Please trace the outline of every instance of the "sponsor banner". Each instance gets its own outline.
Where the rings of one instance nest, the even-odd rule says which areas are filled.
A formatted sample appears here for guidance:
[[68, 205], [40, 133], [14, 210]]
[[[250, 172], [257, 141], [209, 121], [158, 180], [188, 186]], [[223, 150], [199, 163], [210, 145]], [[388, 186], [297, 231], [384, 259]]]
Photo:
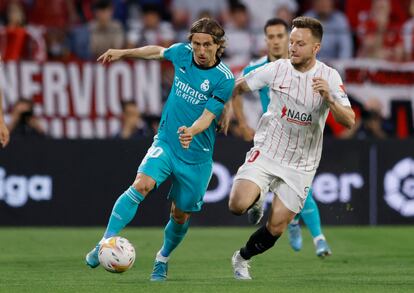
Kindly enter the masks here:
[[[182, 81], [172, 80], [170, 64], [157, 61], [137, 61], [135, 62], [117, 62], [105, 66], [94, 62], [72, 62], [68, 63], [52, 62], [39, 63], [35, 62], [8, 62], [0, 65], [0, 85], [4, 93], [4, 108], [9, 115], [13, 104], [20, 98], [30, 99], [34, 101], [34, 113], [40, 120], [49, 135], [54, 138], [103, 138], [110, 137], [119, 129], [121, 108], [121, 101], [134, 100], [143, 113], [159, 115], [162, 108], [162, 96], [167, 97], [172, 82], [176, 83], [177, 94], [192, 101], [192, 95], [187, 92], [196, 90], [188, 88]], [[389, 117], [392, 113], [392, 102], [397, 101], [405, 101], [411, 104], [414, 114], [414, 62], [401, 64], [378, 60], [351, 59], [331, 61], [330, 64], [341, 73], [348, 94], [362, 103], [368, 99], [376, 98], [382, 101], [384, 116]], [[310, 117], [286, 112], [294, 117], [287, 117], [304, 125]], [[197, 93], [199, 99], [205, 99], [203, 92], [209, 90], [209, 81], [205, 80]]]
[[[108, 140], [19, 140], [13, 140], [8, 147], [0, 150], [0, 225], [27, 225], [80, 226], [105, 225], [115, 201], [132, 183], [136, 175], [137, 168], [147, 151], [152, 141], [148, 139], [132, 141]], [[398, 224], [414, 224], [414, 159], [413, 155], [414, 141], [383, 141], [325, 140], [321, 163], [313, 183], [314, 197], [319, 207], [322, 223], [335, 225]], [[202, 211], [192, 216], [192, 225], [247, 225], [246, 216], [234, 216], [228, 210], [228, 198], [234, 176], [245, 158], [251, 144], [232, 138], [219, 137], [215, 148], [213, 174]], [[163, 225], [168, 221], [171, 202], [167, 200], [170, 184], [168, 180], [144, 200], [132, 224], [142, 226]], [[268, 208], [272, 199], [272, 195], [268, 195], [266, 206]]]
[[388, 118], [391, 114], [392, 101], [406, 101], [411, 102], [411, 106], [414, 113], [414, 62], [401, 63], [397, 63], [380, 60], [364, 59], [352, 59], [350, 60], [337, 60], [329, 62], [331, 66], [339, 71], [346, 87], [346, 91], [349, 95], [363, 103], [367, 100], [374, 98], [380, 100], [383, 105], [383, 114]]
[[414, 223], [414, 144], [396, 140], [390, 140], [378, 145], [378, 154], [382, 154], [386, 153], [378, 162], [378, 178], [384, 178], [378, 182], [378, 224], [383, 224], [396, 222], [409, 223]]
[[368, 142], [359, 140], [331, 140], [325, 139], [320, 165], [315, 176], [313, 184], [313, 195], [318, 204], [321, 215], [322, 222], [328, 224], [369, 224], [369, 149], [370, 145]]
[[39, 117], [41, 122], [49, 135], [55, 138], [103, 138], [112, 136], [119, 127], [119, 116], [121, 112], [121, 101], [134, 100], [141, 111], [150, 114], [159, 115], [162, 107], [161, 98], [161, 63], [156, 61], [138, 61], [134, 62], [117, 62], [105, 66], [98, 63], [66, 63], [48, 62], [44, 63], [26, 62], [9, 62], [0, 67], [0, 85], [4, 93], [4, 109], [8, 112], [19, 98], [34, 100], [34, 114]]

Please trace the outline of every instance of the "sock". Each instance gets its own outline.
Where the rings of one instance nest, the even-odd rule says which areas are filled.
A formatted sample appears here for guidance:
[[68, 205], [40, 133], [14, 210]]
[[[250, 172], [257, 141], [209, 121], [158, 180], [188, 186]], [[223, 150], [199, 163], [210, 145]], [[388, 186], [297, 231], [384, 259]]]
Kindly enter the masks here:
[[300, 214], [301, 213], [297, 214], [296, 215], [293, 220], [288, 224], [292, 225], [296, 225], [299, 224]]
[[305, 202], [304, 207], [301, 212], [300, 215], [308, 228], [313, 238], [314, 238], [322, 234], [321, 224], [318, 206], [313, 198], [312, 194], [312, 190], [310, 188], [307, 198]]
[[252, 234], [244, 247], [240, 249], [240, 255], [246, 260], [248, 260], [255, 255], [260, 254], [273, 247], [275, 243], [280, 236], [280, 235], [273, 236], [267, 229], [266, 226], [262, 226], [262, 227]]
[[117, 200], [114, 205], [104, 237], [105, 239], [116, 235], [133, 219], [136, 213], [139, 204], [145, 197], [137, 191], [134, 187], [130, 186]]
[[314, 245], [316, 246], [317, 242], [320, 240], [325, 240], [326, 242], [325, 236], [322, 234], [319, 235], [313, 238]]
[[188, 230], [189, 224], [189, 220], [188, 220], [183, 224], [179, 224], [174, 220], [172, 216], [171, 216], [169, 221], [164, 230], [164, 242], [162, 247], [160, 251], [160, 255], [163, 257], [167, 258], [167, 262], [169, 256], [174, 249], [178, 246], [185, 236]]

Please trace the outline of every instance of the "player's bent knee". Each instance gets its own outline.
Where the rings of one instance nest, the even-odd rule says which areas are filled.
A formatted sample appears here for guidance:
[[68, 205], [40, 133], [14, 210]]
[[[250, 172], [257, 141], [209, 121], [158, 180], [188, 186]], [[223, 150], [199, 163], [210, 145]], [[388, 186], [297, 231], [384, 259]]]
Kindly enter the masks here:
[[177, 224], [181, 224], [181, 225], [187, 222], [189, 219], [191, 215], [190, 213], [186, 213], [179, 210], [173, 205], [171, 212], [171, 215], [174, 220]]
[[176, 223], [181, 225], [187, 222], [189, 219], [191, 215], [191, 213], [185, 212], [181, 210], [176, 206], [175, 202], [173, 202], [171, 208], [171, 216]]
[[235, 215], [242, 215], [246, 212], [246, 208], [244, 208], [240, 205], [239, 201], [235, 200], [231, 198], [229, 200], [228, 207], [231, 213], [233, 213]]
[[133, 186], [138, 192], [144, 196], [146, 196], [155, 186], [155, 182], [151, 177], [139, 174], [138, 175], [133, 184]]
[[274, 236], [278, 236], [282, 235], [285, 230], [287, 226], [285, 223], [267, 223], [266, 227], [270, 233]]
[[186, 223], [190, 217], [190, 214], [184, 213], [186, 214], [174, 214], [173, 212], [172, 216], [174, 220], [176, 223], [181, 225]]

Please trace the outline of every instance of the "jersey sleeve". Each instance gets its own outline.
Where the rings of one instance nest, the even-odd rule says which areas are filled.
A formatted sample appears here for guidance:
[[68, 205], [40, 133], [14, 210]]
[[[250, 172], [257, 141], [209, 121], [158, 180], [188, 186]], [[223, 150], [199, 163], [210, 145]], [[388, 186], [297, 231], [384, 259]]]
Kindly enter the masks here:
[[186, 47], [191, 45], [187, 44], [181, 43], [178, 43], [171, 45], [169, 48], [165, 49], [163, 53], [163, 57], [167, 60], [171, 61], [173, 64], [177, 60], [184, 50], [188, 50], [190, 49]]
[[235, 82], [234, 78], [230, 78], [228, 79], [224, 79], [212, 92], [212, 96], [207, 102], [205, 108], [206, 109], [211, 112], [218, 118], [221, 114], [223, 110], [225, 103], [230, 99], [235, 83]]
[[253, 91], [258, 90], [271, 84], [275, 74], [274, 71], [274, 62], [271, 62], [256, 69], [250, 72], [245, 76], [245, 80], [251, 91]]
[[330, 88], [331, 94], [337, 102], [344, 106], [351, 106], [350, 102], [346, 93], [345, 90], [342, 80], [339, 74], [336, 70], [333, 70], [333, 73], [329, 82], [329, 86]]

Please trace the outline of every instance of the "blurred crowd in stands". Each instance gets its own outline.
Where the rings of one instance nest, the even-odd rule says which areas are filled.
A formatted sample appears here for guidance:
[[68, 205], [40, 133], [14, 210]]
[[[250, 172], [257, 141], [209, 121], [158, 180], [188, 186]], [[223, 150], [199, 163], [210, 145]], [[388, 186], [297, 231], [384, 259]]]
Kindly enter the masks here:
[[[204, 16], [210, 16], [219, 20], [225, 28], [228, 40], [228, 44], [224, 58], [232, 69], [239, 70], [253, 59], [266, 54], [263, 31], [263, 27], [268, 18], [279, 17], [290, 23], [295, 16], [300, 15], [312, 16], [320, 20], [324, 27], [324, 36], [319, 59], [324, 61], [332, 59], [369, 58], [400, 62], [405, 61], [414, 61], [414, 0], [0, 0], [0, 51], [5, 61], [15, 60], [52, 61], [68, 62], [94, 60], [109, 48], [129, 48], [152, 44], [157, 44], [167, 47], [175, 42], [186, 41], [189, 25], [195, 20]], [[338, 131], [333, 126], [331, 133], [338, 137], [386, 137], [395, 132], [395, 124], [384, 121], [379, 100], [361, 106], [359, 127], [352, 132]], [[128, 117], [134, 120], [139, 130], [121, 130], [117, 136], [122, 138], [146, 135], [154, 132], [152, 126], [145, 126], [138, 111], [134, 112], [128, 104], [124, 104], [122, 120], [124, 125], [128, 125]], [[16, 111], [31, 106], [26, 104], [15, 108]], [[37, 126], [32, 126], [40, 133]]]
[[395, 61], [414, 60], [414, 0], [233, 0], [47, 0], [0, 0], [0, 49], [5, 60], [27, 59], [40, 61], [51, 60], [67, 61], [72, 60], [92, 60], [109, 48], [135, 47], [150, 44], [168, 46], [174, 42], [186, 40], [189, 25], [196, 19], [203, 16], [209, 16], [219, 19], [226, 29], [228, 38], [227, 61], [231, 66], [244, 65], [253, 57], [263, 55], [265, 48], [262, 31], [265, 21], [272, 17], [280, 17], [289, 23], [296, 15], [306, 15], [318, 18], [323, 22], [325, 32], [322, 49], [319, 55], [320, 59], [362, 57], [378, 58]]

